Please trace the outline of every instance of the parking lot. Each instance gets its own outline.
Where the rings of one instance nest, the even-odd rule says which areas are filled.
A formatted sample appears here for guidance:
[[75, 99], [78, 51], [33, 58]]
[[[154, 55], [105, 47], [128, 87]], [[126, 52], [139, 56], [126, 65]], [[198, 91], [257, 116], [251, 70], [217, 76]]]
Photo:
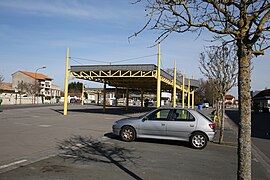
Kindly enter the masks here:
[[[86, 106], [74, 105], [69, 107], [69, 113], [66, 117], [62, 115], [62, 106], [30, 108], [25, 108], [5, 110], [1, 113], [0, 119], [1, 123], [0, 132], [0, 172], [1, 170], [0, 179], [218, 179], [236, 179], [237, 163], [237, 149], [236, 144], [230, 143], [226, 145], [220, 145], [216, 143], [209, 143], [205, 149], [201, 150], [191, 149], [187, 143], [172, 141], [142, 139], [129, 143], [124, 142], [111, 134], [111, 126], [114, 121], [126, 117], [137, 116], [145, 112], [139, 112], [139, 108], [125, 112], [124, 108], [117, 109], [113, 108], [108, 109], [106, 113], [102, 113], [102, 107], [96, 106]], [[257, 159], [253, 157], [252, 166], [252, 173], [253, 179], [267, 179], [269, 177], [265, 169]], [[226, 132], [232, 132], [231, 128]], [[233, 136], [236, 134], [232, 133], [229, 136]]]

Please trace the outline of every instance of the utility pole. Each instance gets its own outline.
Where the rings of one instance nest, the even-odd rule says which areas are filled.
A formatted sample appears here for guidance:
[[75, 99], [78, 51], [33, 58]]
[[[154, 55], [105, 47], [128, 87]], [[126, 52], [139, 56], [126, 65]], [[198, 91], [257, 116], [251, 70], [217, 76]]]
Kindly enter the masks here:
[[66, 55], [66, 61], [65, 76], [65, 80], [64, 95], [64, 115], [67, 115], [68, 97], [68, 83], [69, 73], [68, 69], [69, 63], [69, 48], [67, 48]]
[[37, 72], [38, 70], [46, 68], [44, 65], [43, 67], [37, 68], [35, 72], [35, 78], [34, 76], [35, 80], [34, 91], [34, 104], [36, 104], [36, 100], [37, 86], [37, 79], [36, 81], [37, 77], [36, 79]]
[[161, 107], [160, 106], [161, 90], [161, 79], [160, 70], [161, 72], [160, 67], [161, 63], [160, 56], [160, 43], [158, 43], [158, 60], [157, 67], [158, 65], [157, 74], [157, 108]]

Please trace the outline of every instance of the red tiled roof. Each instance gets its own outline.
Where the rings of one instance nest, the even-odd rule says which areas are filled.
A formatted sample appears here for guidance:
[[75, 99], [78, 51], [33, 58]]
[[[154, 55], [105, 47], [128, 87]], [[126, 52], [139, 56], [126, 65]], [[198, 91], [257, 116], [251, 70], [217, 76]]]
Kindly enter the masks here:
[[30, 72], [22, 71], [18, 71], [20, 72], [35, 79], [35, 78], [41, 80], [53, 80], [53, 79], [45, 75], [38, 73]]
[[225, 95], [225, 99], [230, 100], [231, 100], [236, 97], [233, 96], [231, 95]]
[[16, 90], [12, 87], [12, 83], [2, 82], [0, 84], [0, 89], [8, 91], [14, 91]]

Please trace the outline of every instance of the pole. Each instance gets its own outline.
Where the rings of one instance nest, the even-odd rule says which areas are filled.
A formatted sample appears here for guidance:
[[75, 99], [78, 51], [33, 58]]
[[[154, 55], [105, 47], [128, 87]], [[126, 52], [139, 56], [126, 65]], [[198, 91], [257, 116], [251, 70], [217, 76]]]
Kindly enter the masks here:
[[160, 106], [161, 89], [161, 83], [160, 68], [161, 63], [160, 56], [160, 43], [158, 43], [158, 61], [157, 66], [158, 64], [157, 75], [157, 108], [161, 107]]
[[129, 89], [127, 87], [126, 92], [126, 108], [125, 106], [126, 112], [128, 110], [129, 102]]
[[188, 85], [188, 94], [187, 92], [188, 96], [188, 108], [190, 108], [190, 93], [191, 95], [190, 90], [190, 80], [189, 78]]
[[192, 92], [192, 109], [194, 109], [194, 89]]
[[117, 106], [118, 102], [118, 98], [117, 100], [118, 94], [118, 88], [116, 86], [115, 91], [115, 106]]
[[176, 59], [174, 62], [174, 73], [173, 88], [173, 101], [172, 105], [175, 109], [176, 105]]
[[185, 91], [184, 93], [185, 89], [185, 84], [184, 86], [185, 82], [184, 74], [183, 72], [182, 79], [182, 108], [186, 107], [185, 106], [185, 100], [184, 102], [185, 98]]
[[82, 83], [82, 88], [81, 101], [81, 105], [84, 105], [84, 83]]
[[[43, 67], [37, 68], [35, 72], [35, 78], [34, 76], [35, 82], [35, 83], [34, 87], [35, 85], [34, 90], [34, 104], [36, 104], [36, 96], [37, 82], [36, 78], [37, 79], [36, 77], [37, 73], [38, 70], [46, 68], [44, 65]], [[32, 100], [32, 102], [33, 102], [33, 101]]]
[[69, 48], [67, 48], [66, 55], [66, 62], [65, 75], [65, 79], [64, 94], [64, 116], [68, 115], [67, 114], [68, 100], [68, 83], [69, 73], [68, 69], [69, 65]]
[[141, 89], [141, 110], [143, 108], [143, 104], [144, 102], [143, 98], [144, 90]]
[[105, 112], [106, 104], [106, 83], [104, 80], [103, 94], [103, 112]]

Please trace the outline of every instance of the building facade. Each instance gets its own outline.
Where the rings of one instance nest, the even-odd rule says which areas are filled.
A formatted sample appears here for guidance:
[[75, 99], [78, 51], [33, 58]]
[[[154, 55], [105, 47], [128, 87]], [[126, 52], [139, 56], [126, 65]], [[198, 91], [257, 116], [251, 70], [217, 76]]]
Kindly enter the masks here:
[[257, 111], [270, 112], [270, 89], [266, 89], [266, 90], [261, 91], [252, 98], [253, 103], [253, 107], [254, 111]]
[[[52, 81], [53, 79], [49, 77], [42, 74], [30, 72], [22, 71], [18, 71], [12, 74], [12, 87], [21, 91], [27, 91], [25, 92], [29, 95], [39, 95], [47, 97], [51, 97]], [[28, 85], [28, 87], [24, 89], [23, 88], [22, 90], [23, 86]]]
[[59, 86], [52, 84], [53, 79], [45, 75], [37, 73], [22, 71], [18, 71], [12, 74], [12, 83], [4, 82], [0, 82], [0, 100], [2, 105], [9, 104], [9, 105], [16, 104], [29, 104], [38, 103], [36, 104], [45, 103], [58, 103], [61, 97], [61, 90]]

